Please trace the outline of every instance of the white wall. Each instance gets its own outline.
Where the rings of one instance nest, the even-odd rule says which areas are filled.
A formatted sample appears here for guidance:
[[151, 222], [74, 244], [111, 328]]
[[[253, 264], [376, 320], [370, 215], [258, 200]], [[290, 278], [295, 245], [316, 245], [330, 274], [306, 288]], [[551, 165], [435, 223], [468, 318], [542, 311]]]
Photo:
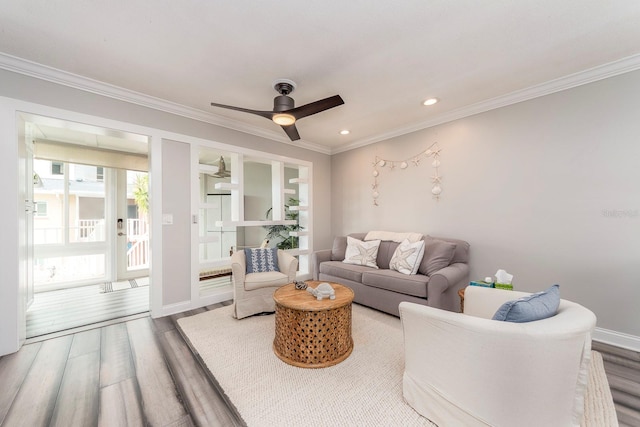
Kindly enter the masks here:
[[[598, 316], [598, 327], [638, 337], [640, 333], [640, 118], [640, 72], [634, 72], [464, 119], [332, 156], [332, 227], [335, 234], [381, 229], [421, 232], [467, 240], [471, 246], [471, 278], [482, 278], [502, 268], [514, 274], [516, 290], [540, 291], [555, 283], [561, 284], [561, 296], [589, 307]], [[387, 159], [403, 159], [419, 153], [435, 141], [441, 146], [442, 195], [439, 203], [430, 196], [432, 170], [429, 161], [401, 170], [379, 169], [379, 207], [373, 207], [371, 196], [372, 164], [376, 156]]]

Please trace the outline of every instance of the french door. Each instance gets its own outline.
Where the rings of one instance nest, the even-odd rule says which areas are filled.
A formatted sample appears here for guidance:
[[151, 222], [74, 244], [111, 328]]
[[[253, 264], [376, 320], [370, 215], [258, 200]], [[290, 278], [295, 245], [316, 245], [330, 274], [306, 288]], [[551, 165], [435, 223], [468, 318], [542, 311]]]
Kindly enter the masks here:
[[115, 270], [116, 280], [129, 279], [148, 275], [149, 261], [149, 234], [148, 211], [148, 173], [144, 172], [119, 169], [116, 172], [116, 192], [117, 196], [116, 205], [115, 232]]

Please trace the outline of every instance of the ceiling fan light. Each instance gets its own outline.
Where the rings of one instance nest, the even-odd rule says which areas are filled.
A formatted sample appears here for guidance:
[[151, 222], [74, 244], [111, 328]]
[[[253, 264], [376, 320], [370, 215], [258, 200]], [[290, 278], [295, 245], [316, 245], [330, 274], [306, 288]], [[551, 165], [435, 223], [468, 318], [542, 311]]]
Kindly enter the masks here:
[[294, 124], [296, 120], [294, 116], [287, 114], [282, 113], [280, 114], [275, 114], [272, 119], [275, 123], [281, 126], [288, 126]]

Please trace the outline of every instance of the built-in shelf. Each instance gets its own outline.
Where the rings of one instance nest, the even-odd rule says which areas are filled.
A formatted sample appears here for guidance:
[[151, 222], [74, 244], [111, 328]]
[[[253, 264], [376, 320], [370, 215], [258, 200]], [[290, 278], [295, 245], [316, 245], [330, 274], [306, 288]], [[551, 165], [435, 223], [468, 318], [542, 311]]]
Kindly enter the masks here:
[[307, 255], [311, 252], [307, 249], [288, 249], [284, 251], [291, 255], [295, 256], [302, 255]]
[[290, 236], [294, 236], [298, 237], [303, 236], [307, 236], [309, 235], [308, 231], [290, 231], [289, 234]]
[[239, 184], [223, 182], [217, 182], [219, 183], [215, 183], [214, 187], [215, 189], [230, 190], [234, 190], [239, 188], [238, 185]]
[[199, 266], [200, 270], [205, 270], [212, 269], [229, 266], [230, 264], [231, 257], [225, 257], [214, 261], [204, 260], [200, 260]]
[[290, 206], [289, 209], [291, 211], [304, 211], [308, 210], [308, 206]]
[[294, 184], [298, 184], [302, 183], [304, 184], [308, 183], [308, 180], [305, 178], [291, 178], [290, 180], [289, 178], [289, 183]]
[[202, 236], [199, 238], [199, 242], [202, 243], [216, 243], [220, 241], [220, 236], [216, 235], [212, 235], [214, 236]]
[[284, 189], [284, 194], [296, 194], [296, 190], [294, 189]]
[[281, 225], [293, 225], [297, 224], [297, 220], [281, 220], [279, 221], [256, 220], [252, 221], [216, 221], [215, 224], [216, 227], [256, 227], [260, 226]]
[[220, 204], [208, 203], [200, 203], [199, 206], [200, 209], [221, 209], [221, 208]]
[[210, 173], [214, 174], [218, 172], [219, 168], [216, 166], [201, 164], [199, 164], [199, 172]]

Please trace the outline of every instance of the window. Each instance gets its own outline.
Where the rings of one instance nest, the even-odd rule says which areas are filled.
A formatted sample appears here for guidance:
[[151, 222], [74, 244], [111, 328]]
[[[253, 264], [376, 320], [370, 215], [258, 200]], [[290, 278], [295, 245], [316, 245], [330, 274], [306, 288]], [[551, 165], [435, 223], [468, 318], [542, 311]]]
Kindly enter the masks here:
[[104, 181], [104, 168], [102, 167], [97, 167], [96, 170], [96, 180], [100, 182]]
[[60, 162], [52, 162], [51, 165], [51, 174], [54, 175], [64, 175], [64, 163]]
[[46, 217], [47, 215], [47, 202], [35, 202], [35, 208], [36, 206], [35, 212], [35, 216], [38, 217]]

